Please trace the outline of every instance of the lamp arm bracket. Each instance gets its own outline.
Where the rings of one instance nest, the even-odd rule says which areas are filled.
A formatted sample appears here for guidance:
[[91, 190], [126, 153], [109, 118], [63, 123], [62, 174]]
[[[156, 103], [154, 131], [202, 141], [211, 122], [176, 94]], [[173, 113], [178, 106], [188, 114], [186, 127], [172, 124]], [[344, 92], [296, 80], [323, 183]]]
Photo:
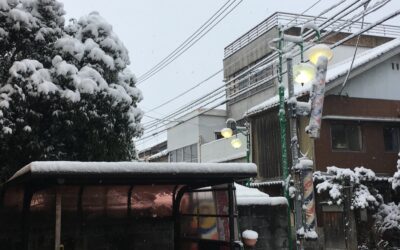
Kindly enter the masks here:
[[280, 49], [276, 47], [276, 44], [283, 40], [283, 38], [275, 38], [271, 40], [268, 43], [269, 48], [280, 53], [282, 53], [282, 49], [281, 51]]
[[318, 26], [313, 22], [307, 22], [309, 23], [305, 23], [301, 28], [301, 36], [303, 37], [304, 32], [306, 29], [310, 29], [315, 31], [318, 41], [320, 41], [320, 31]]

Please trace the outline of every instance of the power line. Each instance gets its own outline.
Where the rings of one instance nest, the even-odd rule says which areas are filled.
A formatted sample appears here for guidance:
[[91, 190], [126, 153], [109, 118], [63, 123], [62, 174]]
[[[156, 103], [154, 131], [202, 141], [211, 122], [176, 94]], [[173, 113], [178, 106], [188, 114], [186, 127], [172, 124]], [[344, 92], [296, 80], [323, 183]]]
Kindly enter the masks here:
[[239, 5], [243, 0], [240, 0], [234, 7], [212, 26], [203, 34], [189, 45], [190, 46], [186, 48], [182, 51], [173, 57], [168, 63], [164, 65], [160, 68], [156, 70], [156, 71], [152, 73], [144, 79], [139, 81], [139, 83], [140, 83], [148, 79], [156, 74], [167, 66], [174, 61], [181, 55], [185, 52], [190, 48], [209, 32], [217, 25]]
[[[209, 22], [201, 27], [201, 31], [199, 32], [195, 31], [196, 35], [190, 37], [187, 42], [184, 42], [185, 45], [177, 48], [159, 63], [143, 75], [139, 77], [138, 81], [138, 85], [150, 78], [156, 74], [178, 58], [180, 56], [195, 44], [202, 38], [207, 34], [217, 25], [239, 5], [243, 0], [241, 0], [229, 10], [229, 8], [237, 1], [235, 0], [225, 8], [221, 13], [219, 9], [213, 16], [216, 15], [211, 22]], [[218, 21], [218, 19], [222, 14], [223, 16]], [[223, 15], [226, 11], [227, 13]], [[208, 27], [211, 25], [210, 29]], [[229, 2], [228, 1], [224, 6]]]
[[[267, 58], [254, 65], [248, 69], [243, 72], [232, 79], [231, 79], [224, 85], [227, 86], [233, 81], [253, 70], [255, 68], [260, 66], [264, 64], [264, 62], [270, 63], [273, 62], [274, 58], [268, 57], [270, 58]], [[165, 117], [169, 118], [172, 117], [179, 115], [183, 112], [184, 112], [189, 109], [187, 108], [187, 109], [175, 111], [175, 112]], [[209, 95], [205, 95], [204, 97], [198, 99], [197, 101], [203, 101], [207, 100], [207, 98], [205, 99], [203, 98], [208, 96]], [[332, 8], [328, 8], [327, 10], [323, 11], [320, 15], [324, 14], [322, 13], [326, 13], [330, 10], [332, 10]], [[152, 124], [147, 127], [148, 128], [158, 124], [156, 123], [158, 122], [153, 122]], [[358, 0], [348, 5], [348, 7], [353, 5], [360, 0]], [[190, 109], [196, 103], [192, 103], [192, 105], [188, 105]], [[334, 5], [336, 8], [341, 3]], [[309, 31], [308, 30], [308, 34], [310, 34], [313, 32]], [[249, 90], [254, 89], [251, 86]], [[217, 90], [221, 88], [224, 86], [219, 87]], [[216, 90], [213, 90], [211, 93]], [[337, 13], [336, 15], [333, 16], [337, 16]], [[276, 55], [272, 55], [275, 56], [276, 58]], [[325, 21], [324, 25], [326, 23]], [[319, 17], [314, 17], [317, 18]], [[248, 89], [243, 89], [246, 90]]]
[[220, 93], [225, 92], [225, 88], [224, 90], [225, 85], [222, 85], [205, 94], [198, 98], [194, 100], [189, 103], [182, 106], [172, 113], [164, 117], [164, 118], [168, 119], [174, 116], [176, 116], [183, 112], [184, 112], [190, 109], [194, 106]]
[[[335, 8], [344, 2], [344, 0], [343, 0], [338, 3], [325, 10], [318, 15], [320, 16], [328, 12], [334, 8]], [[318, 1], [316, 2], [304, 11], [301, 13], [303, 14], [309, 10], [321, 1]], [[153, 111], [154, 110], [170, 102], [168, 101], [156, 107], [155, 108], [148, 111], [147, 112]], [[295, 20], [300, 16], [298, 15], [287, 24], [289, 24]], [[171, 101], [176, 99], [178, 97], [182, 96], [183, 94], [182, 95], [178, 95], [178, 96], [171, 99]], [[236, 79], [231, 79], [233, 80], [237, 79], [235, 78]], [[223, 69], [219, 70], [222, 71], [222, 70]], [[242, 72], [245, 73], [247, 72]], [[317, 18], [316, 16], [315, 18]], [[185, 91], [184, 93], [186, 93]]]
[[[244, 71], [240, 74], [229, 80], [225, 85], [226, 86], [227, 86], [233, 81], [253, 70], [255, 70], [253, 69], [262, 65], [270, 64], [274, 59], [277, 55], [272, 55], [272, 57], [269, 57], [263, 60]], [[179, 110], [167, 116], [169, 118], [178, 115], [192, 107], [192, 106], [196, 104], [195, 102], [194, 104], [190, 105], [185, 109], [183, 110]], [[207, 94], [203, 97], [198, 99], [197, 102], [207, 100], [203, 98], [207, 98], [208, 94]], [[330, 17], [327, 21], [322, 24], [328, 26], [331, 24], [328, 22], [331, 18]], [[313, 31], [309, 31], [304, 34], [308, 35], [307, 34], [311, 35]], [[351, 6], [358, 2], [359, 0], [352, 3], [348, 6], [347, 7]], [[154, 123], [148, 126], [150, 126], [150, 127], [155, 124]], [[335, 22], [335, 19], [330, 22]], [[329, 33], [333, 32], [333, 30], [332, 29]], [[215, 90], [214, 90], [209, 93], [213, 93]], [[217, 89], [218, 90], [219, 89], [223, 87], [222, 85], [221, 87]], [[321, 13], [326, 13], [326, 11], [325, 11]], [[337, 14], [333, 16], [337, 16], [339, 14]]]
[[192, 87], [173, 97], [168, 100], [149, 110], [146, 112], [148, 113], [158, 109], [166, 105], [183, 96], [201, 85], [205, 83], [223, 71], [223, 69], [221, 69], [209, 76], [205, 79], [198, 83]]
[[[358, 48], [361, 35], [360, 33], [357, 38], [355, 49], [350, 66], [350, 67], [345, 78], [345, 79], [339, 92], [339, 96], [340, 96], [347, 82], [351, 71], [353, 67], [354, 62], [356, 57]], [[362, 19], [362, 23], [361, 28], [362, 30], [364, 25], [364, 20], [365, 14], [367, 10], [367, 7], [369, 3], [368, 1], [364, 7], [365, 8], [364, 11]]]
[[[288, 23], [285, 25], [289, 26], [289, 24], [297, 20], [300, 16], [304, 15], [304, 14], [315, 6], [320, 2], [323, 0], [319, 0], [317, 1], [308, 8], [301, 13], [299, 14], [293, 19]], [[345, 0], [341, 0], [343, 1]]]
[[184, 41], [173, 51], [171, 52], [158, 63], [145, 73], [138, 78], [139, 80], [144, 77], [151, 72], [157, 67], [163, 63], [176, 53], [176, 52], [180, 50], [187, 45], [187, 43], [191, 41], [193, 37], [196, 37], [201, 30], [222, 10], [231, 0], [229, 0], [226, 2], [204, 23], [194, 32]]
[[[345, 38], [330, 47], [334, 47], [338, 46], [343, 43], [358, 35], [367, 31], [373, 27], [387, 20], [388, 19], [393, 17], [399, 14], [399, 12], [396, 12], [391, 15], [385, 18], [374, 24], [372, 24], [368, 27], [361, 30], [355, 34], [349, 36]], [[325, 37], [331, 33], [335, 32], [335, 30], [333, 29], [331, 30], [325, 34], [324, 33]], [[255, 85], [248, 88], [244, 89], [244, 91], [248, 91], [252, 89], [258, 85]], [[227, 102], [229, 100], [224, 100], [223, 102], [218, 104], [216, 107], [217, 107], [222, 104]], [[166, 129], [162, 130], [154, 134], [158, 134], [164, 132], [165, 132]], [[273, 58], [269, 60], [269, 63], [271, 63], [275, 60]], [[368, 14], [374, 11], [376, 9], [369, 9], [372, 10], [366, 14]], [[356, 15], [351, 18], [353, 19], [355, 18], [359, 15]], [[257, 63], [258, 64], [251, 68], [253, 68], [260, 65]], [[356, 19], [356, 20], [352, 22], [353, 23], [357, 21], [359, 19]], [[332, 22], [338, 21], [336, 20], [332, 20]], [[143, 139], [144, 139], [150, 137], [148, 136], [144, 138]], [[350, 24], [346, 24], [351, 26], [351, 22]], [[328, 27], [331, 24], [327, 24]], [[142, 140], [140, 137], [139, 141]], [[383, 6], [378, 6], [379, 8]], [[377, 7], [376, 5], [373, 7]], [[337, 16], [337, 13], [336, 15], [333, 16]], [[340, 30], [343, 29], [342, 27]], [[326, 24], [326, 23], [327, 22], [323, 23]], [[242, 93], [237, 93], [240, 94]]]
[[[208, 108], [197, 113], [183, 120], [181, 120], [175, 125], [177, 125], [192, 119], [199, 115], [203, 114], [222, 105], [226, 103], [226, 99], [222, 101], [217, 103]], [[167, 128], [164, 128], [160, 131], [158, 131], [149, 135], [138, 139], [137, 141], [141, 141], [153, 136], [161, 133], [167, 131]], [[203, 106], [204, 107], [214, 102], [219, 99], [221, 98], [219, 97], [216, 98], [210, 101]], [[153, 129], [152, 131], [154, 131]]]

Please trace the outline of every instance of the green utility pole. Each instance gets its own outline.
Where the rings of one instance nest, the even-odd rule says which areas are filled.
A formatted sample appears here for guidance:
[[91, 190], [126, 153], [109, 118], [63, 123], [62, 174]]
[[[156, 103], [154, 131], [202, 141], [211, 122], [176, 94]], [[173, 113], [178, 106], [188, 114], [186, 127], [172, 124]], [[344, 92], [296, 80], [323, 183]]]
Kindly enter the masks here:
[[250, 163], [250, 152], [251, 148], [250, 139], [250, 126], [248, 122], [247, 121], [245, 125], [246, 129], [246, 134], [245, 132], [246, 140], [246, 159], [247, 163]]
[[290, 200], [288, 188], [288, 178], [289, 174], [288, 167], [287, 151], [286, 142], [286, 126], [287, 126], [286, 122], [285, 99], [284, 93], [285, 89], [282, 80], [282, 68], [283, 62], [282, 49], [282, 45], [283, 39], [282, 41], [283, 33], [280, 27], [279, 30], [279, 38], [278, 49], [279, 57], [278, 76], [279, 88], [278, 86], [279, 98], [279, 114], [280, 132], [281, 146], [282, 174], [283, 180], [285, 184], [284, 190], [284, 194], [288, 202], [287, 210], [288, 236], [288, 245], [290, 250], [294, 249], [293, 248], [292, 244], [291, 219]]

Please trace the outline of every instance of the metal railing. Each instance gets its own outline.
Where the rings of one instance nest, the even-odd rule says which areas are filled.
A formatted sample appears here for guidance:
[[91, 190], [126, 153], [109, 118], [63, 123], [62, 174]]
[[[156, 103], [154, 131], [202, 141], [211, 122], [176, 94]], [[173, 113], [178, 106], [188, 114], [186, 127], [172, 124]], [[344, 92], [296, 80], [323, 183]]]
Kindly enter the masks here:
[[[275, 80], [271, 79], [274, 73], [274, 69], [273, 65], [266, 67], [261, 67], [258, 69], [254, 69], [254, 70], [231, 82], [227, 91], [228, 97], [237, 96], [229, 101], [230, 104], [237, 102], [263, 90], [264, 89], [274, 85], [274, 81]], [[256, 85], [258, 85], [250, 90], [251, 91], [246, 91], [242, 94], [237, 94], [246, 89], [250, 88]]]
[[[315, 19], [315, 24], [319, 25], [326, 21], [327, 18], [323, 17], [318, 17], [306, 15], [301, 15], [290, 13], [281, 12], [277, 12], [272, 15], [257, 25], [249, 31], [227, 46], [224, 50], [224, 59], [230, 56], [253, 41], [273, 28], [279, 25], [288, 25], [296, 27], [304, 24]], [[383, 37], [392, 37], [390, 38], [400, 37], [400, 26], [388, 25], [381, 24], [364, 33], [367, 35]], [[352, 33], [356, 32], [360, 30], [362, 26], [362, 22], [355, 22], [350, 25], [345, 29], [340, 32], [348, 33]], [[338, 20], [336, 20], [334, 25], [327, 27], [327, 29], [338, 25], [347, 21], [339, 18]], [[364, 27], [369, 25], [371, 23], [364, 23]]]

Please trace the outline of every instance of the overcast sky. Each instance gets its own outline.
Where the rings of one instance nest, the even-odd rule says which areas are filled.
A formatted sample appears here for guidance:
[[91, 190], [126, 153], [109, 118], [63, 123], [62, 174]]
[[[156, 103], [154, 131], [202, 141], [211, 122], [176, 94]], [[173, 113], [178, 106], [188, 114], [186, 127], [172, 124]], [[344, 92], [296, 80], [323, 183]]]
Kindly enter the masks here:
[[[64, 0], [64, 7], [67, 13], [67, 18], [78, 18], [93, 11], [97, 11], [113, 26], [114, 30], [129, 50], [131, 62], [130, 68], [136, 76], [140, 76], [160, 61], [178, 46], [224, 4], [228, 0], [203, 0], [199, 1], [181, 0], [112, 0]], [[312, 5], [317, 0], [244, 0], [238, 7], [211, 31], [190, 49], [170, 65], [153, 77], [139, 85], [145, 99], [139, 104], [144, 110], [148, 110], [194, 85], [222, 68], [222, 64], [224, 47], [272, 14], [277, 11], [300, 13]], [[162, 117], [195, 98], [222, 84], [222, 73], [190, 94], [149, 114], [156, 117]], [[394, 0], [376, 14], [368, 18], [367, 21], [373, 21], [379, 17], [400, 8], [400, 0]], [[339, 0], [321, 0], [318, 4], [305, 14], [316, 15]], [[138, 148], [142, 148], [163, 140], [166, 136], [159, 136]], [[392, 24], [399, 23], [400, 18], [390, 20]], [[144, 118], [145, 122], [150, 120]]]

